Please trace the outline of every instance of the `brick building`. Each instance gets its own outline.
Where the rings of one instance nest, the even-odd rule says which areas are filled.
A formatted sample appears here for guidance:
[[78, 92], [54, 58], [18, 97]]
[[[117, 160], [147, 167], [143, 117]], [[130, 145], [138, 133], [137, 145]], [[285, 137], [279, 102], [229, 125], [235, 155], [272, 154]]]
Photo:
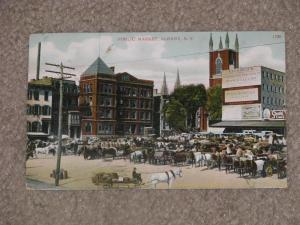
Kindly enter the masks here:
[[153, 81], [139, 79], [127, 73], [121, 73], [115, 74], [113, 67], [109, 68], [99, 56], [80, 77], [80, 89], [79, 106], [82, 118], [81, 127], [82, 135], [86, 136], [107, 135], [128, 135], [130, 134], [139, 135], [144, 133], [144, 127], [152, 127], [153, 107]]
[[[239, 43], [237, 34], [235, 38], [234, 49], [230, 47], [230, 42], [228, 32], [225, 39], [225, 49], [223, 46], [222, 38], [220, 37], [219, 45], [217, 49], [214, 50], [213, 43], [212, 34], [210, 35], [209, 46], [209, 87], [213, 87], [218, 85], [222, 87], [222, 71], [223, 71], [235, 68], [239, 68]], [[207, 131], [208, 127], [208, 118], [209, 116], [207, 112], [204, 108], [199, 108], [197, 115], [197, 121], [199, 121], [199, 131]]]

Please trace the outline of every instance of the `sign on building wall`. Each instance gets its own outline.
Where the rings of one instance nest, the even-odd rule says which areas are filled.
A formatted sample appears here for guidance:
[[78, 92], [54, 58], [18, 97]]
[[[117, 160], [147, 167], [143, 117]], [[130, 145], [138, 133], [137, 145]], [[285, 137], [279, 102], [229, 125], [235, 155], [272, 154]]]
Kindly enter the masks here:
[[266, 108], [265, 110], [264, 108], [263, 114], [263, 118], [269, 120], [285, 120], [286, 118], [286, 110], [270, 110]]
[[261, 106], [260, 104], [257, 104], [253, 105], [242, 105], [241, 109], [242, 117], [241, 115], [242, 120], [254, 120], [261, 119]]
[[245, 105], [223, 105], [222, 110], [222, 120], [224, 121], [228, 121], [247, 120], [260, 120], [261, 118], [261, 104], [249, 104]]
[[245, 86], [260, 85], [261, 83], [261, 67], [248, 67], [244, 68], [240, 68], [232, 70], [227, 70], [223, 71], [222, 76], [222, 88], [240, 87]]
[[225, 105], [227, 103], [241, 102], [254, 101], [258, 101], [259, 99], [259, 93], [258, 88], [249, 88], [247, 89], [229, 90], [225, 90], [224, 95], [224, 101]]

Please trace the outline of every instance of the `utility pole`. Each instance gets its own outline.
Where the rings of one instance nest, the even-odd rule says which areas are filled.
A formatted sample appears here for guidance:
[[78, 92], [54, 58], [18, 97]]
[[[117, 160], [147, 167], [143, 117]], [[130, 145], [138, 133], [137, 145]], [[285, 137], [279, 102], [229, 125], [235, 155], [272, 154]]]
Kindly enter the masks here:
[[64, 69], [68, 69], [75, 70], [75, 68], [63, 65], [63, 63], [59, 64], [45, 63], [46, 65], [51, 66], [57, 67], [61, 70], [60, 71], [46, 70], [46, 72], [54, 73], [56, 74], [60, 74], [60, 90], [59, 109], [59, 116], [58, 135], [58, 142], [57, 161], [55, 175], [55, 185], [57, 186], [59, 185], [60, 171], [61, 157], [62, 137], [62, 121], [63, 97], [63, 80], [77, 75], [69, 73], [64, 73]]

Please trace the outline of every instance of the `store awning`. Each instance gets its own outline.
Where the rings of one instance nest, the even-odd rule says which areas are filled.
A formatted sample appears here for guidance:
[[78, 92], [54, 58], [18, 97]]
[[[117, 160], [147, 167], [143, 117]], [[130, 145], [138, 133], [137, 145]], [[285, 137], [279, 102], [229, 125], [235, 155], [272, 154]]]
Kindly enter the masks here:
[[286, 125], [286, 121], [284, 120], [269, 120], [267, 121], [223, 121], [210, 125], [212, 127], [251, 127], [259, 127], [264, 128], [262, 127], [269, 128], [284, 128]]

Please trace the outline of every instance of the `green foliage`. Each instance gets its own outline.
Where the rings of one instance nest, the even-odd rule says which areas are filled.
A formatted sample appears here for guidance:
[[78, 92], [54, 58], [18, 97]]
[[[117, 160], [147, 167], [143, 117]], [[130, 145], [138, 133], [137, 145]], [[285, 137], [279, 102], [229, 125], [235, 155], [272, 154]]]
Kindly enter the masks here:
[[197, 110], [202, 106], [205, 106], [207, 101], [207, 95], [205, 87], [203, 84], [194, 85], [192, 84], [193, 85], [188, 85], [175, 89], [175, 91], [171, 94], [170, 98], [176, 100], [180, 103], [181, 103], [186, 112], [187, 118], [187, 123], [188, 127], [192, 128], [195, 127], [195, 118]]
[[171, 99], [170, 102], [164, 105], [163, 111], [165, 115], [167, 123], [174, 129], [178, 131], [184, 131], [186, 127], [186, 111], [184, 107], [179, 101], [175, 99]]
[[207, 102], [206, 108], [207, 108], [210, 118], [210, 120], [220, 120], [222, 117], [222, 87], [220, 86], [216, 86], [208, 89], [207, 96], [208, 97]]

